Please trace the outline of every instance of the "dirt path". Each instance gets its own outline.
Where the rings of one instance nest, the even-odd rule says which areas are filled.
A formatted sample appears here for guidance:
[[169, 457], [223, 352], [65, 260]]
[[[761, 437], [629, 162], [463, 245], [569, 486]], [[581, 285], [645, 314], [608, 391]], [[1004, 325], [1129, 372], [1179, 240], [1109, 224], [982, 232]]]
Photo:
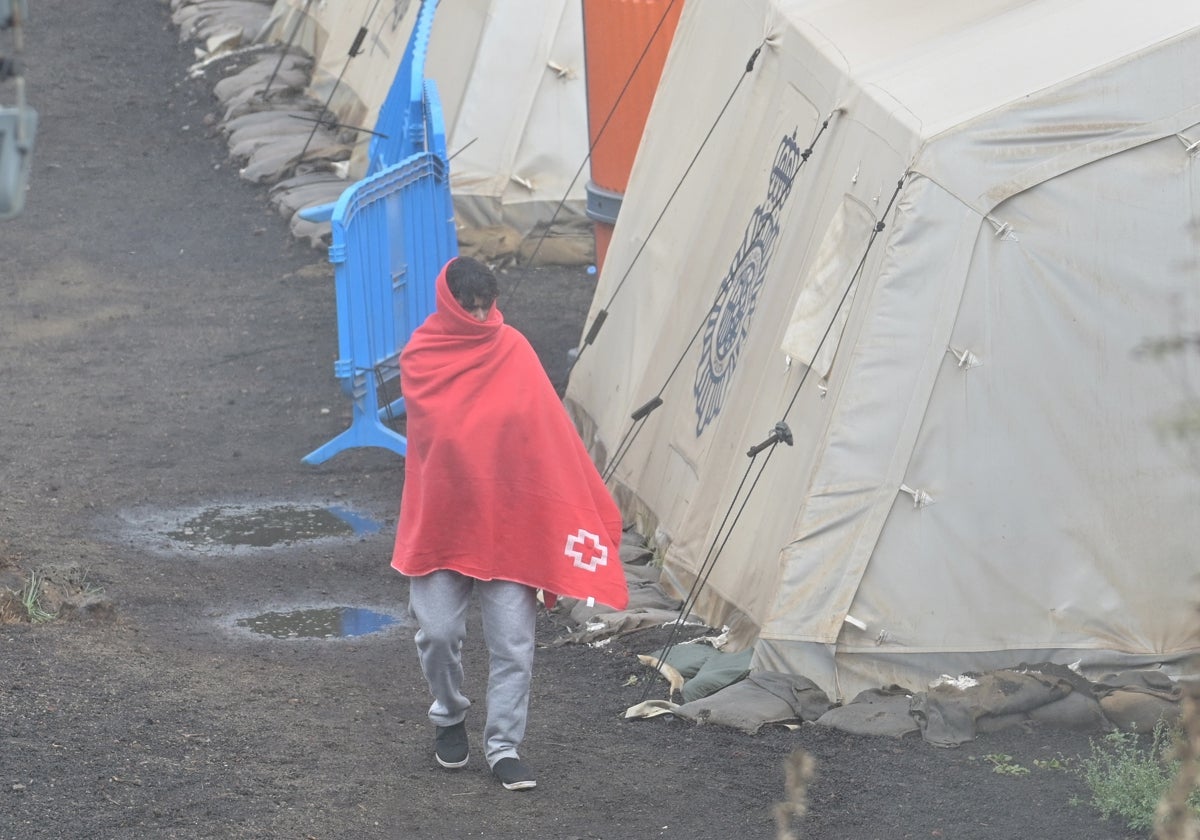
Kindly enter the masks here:
[[[20, 838], [771, 838], [773, 805], [784, 797], [784, 759], [799, 746], [818, 760], [802, 837], [822, 839], [921, 838], [1115, 840], [1128, 835], [1071, 798], [1087, 799], [1079, 779], [1061, 771], [1033, 770], [1033, 762], [1087, 750], [1087, 736], [1055, 731], [1011, 732], [946, 752], [919, 741], [858, 738], [812, 726], [751, 736], [669, 720], [623, 723], [620, 713], [639, 699], [645, 674], [634, 658], [654, 641], [636, 634], [607, 648], [540, 648], [525, 756], [540, 772], [537, 791], [518, 795], [502, 791], [479, 761], [457, 775], [438, 770], [432, 759], [424, 689], [407, 627], [337, 640], [278, 640], [237, 627], [239, 619], [279, 608], [356, 606], [402, 617], [406, 585], [387, 565], [402, 476], [402, 460], [382, 451], [351, 451], [315, 469], [299, 458], [346, 426], [347, 408], [331, 372], [336, 340], [330, 272], [322, 254], [292, 240], [260, 188], [239, 181], [220, 138], [209, 136], [210, 86], [185, 76], [191, 48], [180, 44], [161, 0], [127, 0], [116, 13], [110, 4], [35, 0], [27, 36], [28, 96], [42, 120], [25, 215], [0, 227], [0, 426], [0, 561], [10, 580], [44, 567], [88, 590], [96, 608], [44, 624], [0, 624], [0, 838]], [[168, 538], [198, 512], [277, 507], [305, 510], [349, 509], [378, 526], [377, 531], [247, 548], [190, 546]], [[582, 271], [543, 270], [526, 275], [506, 314], [531, 337], [555, 378], [579, 332], [589, 290]], [[997, 776], [985, 756], [1003, 754], [1032, 771], [1026, 776]], [[482, 651], [475, 645], [466, 662], [481, 704]], [[560, 619], [544, 617], [542, 640], [561, 636]], [[469, 723], [476, 746], [482, 720]]]

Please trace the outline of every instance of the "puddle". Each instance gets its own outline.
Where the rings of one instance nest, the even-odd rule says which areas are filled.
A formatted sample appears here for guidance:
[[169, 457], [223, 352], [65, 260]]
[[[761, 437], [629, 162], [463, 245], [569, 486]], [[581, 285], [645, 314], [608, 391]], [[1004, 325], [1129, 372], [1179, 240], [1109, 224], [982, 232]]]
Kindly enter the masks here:
[[328, 508], [329, 512], [350, 526], [356, 536], [363, 536], [375, 533], [380, 530], [381, 524], [345, 508], [336, 506]]
[[164, 535], [172, 540], [196, 546], [223, 546], [262, 548], [324, 538], [363, 536], [380, 530], [380, 524], [342, 507], [282, 506], [254, 509], [230, 506], [219, 506], [207, 509], [180, 523]]
[[333, 607], [295, 610], [283, 612], [272, 611], [251, 617], [239, 619], [234, 624], [256, 633], [279, 639], [311, 638], [326, 639], [352, 637], [378, 632], [394, 625], [405, 623], [396, 617], [364, 608], [346, 607]]

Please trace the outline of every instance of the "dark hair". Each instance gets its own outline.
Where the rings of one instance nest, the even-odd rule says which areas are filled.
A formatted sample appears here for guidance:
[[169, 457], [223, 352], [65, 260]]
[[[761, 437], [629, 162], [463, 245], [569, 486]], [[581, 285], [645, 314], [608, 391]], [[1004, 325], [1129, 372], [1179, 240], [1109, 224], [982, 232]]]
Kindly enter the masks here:
[[463, 306], [472, 305], [478, 299], [484, 299], [490, 303], [495, 301], [498, 296], [498, 281], [490, 269], [480, 261], [469, 257], [459, 257], [450, 262], [446, 270], [446, 280], [451, 293]]

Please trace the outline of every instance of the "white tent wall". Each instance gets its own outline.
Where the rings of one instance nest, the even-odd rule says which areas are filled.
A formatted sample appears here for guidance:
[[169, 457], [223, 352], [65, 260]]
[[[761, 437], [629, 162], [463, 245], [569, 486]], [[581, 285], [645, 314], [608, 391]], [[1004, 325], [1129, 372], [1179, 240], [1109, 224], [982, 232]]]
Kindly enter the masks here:
[[[425, 71], [438, 84], [452, 162], [452, 189], [459, 228], [503, 226], [525, 236], [554, 218], [556, 229], [587, 226], [584, 210], [588, 142], [581, 10], [579, 4], [548, 0], [472, 0], [440, 3], [434, 18]], [[320, 0], [277, 0], [265, 37], [281, 43], [296, 33], [295, 47], [314, 52], [316, 61], [308, 94], [319, 102], [327, 102], [340, 123], [372, 127], [392, 82], [420, 6], [416, 0]], [[370, 136], [363, 132], [352, 154], [349, 178], [361, 177], [366, 168], [366, 151]], [[360, 55], [348, 61], [348, 51], [361, 25], [370, 30]]]
[[[311, 54], [315, 62], [307, 94], [317, 102], [326, 103], [338, 122], [345, 125], [374, 128], [380, 108], [389, 90], [413, 28], [420, 5], [413, 0], [277, 0], [262, 36], [266, 42], [285, 43], [295, 35], [293, 46]], [[350, 179], [362, 177], [367, 167], [366, 156], [370, 135], [363, 131], [358, 136], [351, 158]], [[369, 30], [357, 55], [351, 59], [349, 52], [363, 26]]]
[[[723, 329], [752, 329], [734, 364], [701, 332], [663, 395], [664, 407], [652, 414], [616, 470], [617, 494], [630, 512], [644, 511], [644, 527], [657, 527], [668, 574], [686, 592], [716, 546], [724, 547], [702, 592], [699, 612], [712, 621], [732, 624], [738, 641], [749, 643], [770, 611], [778, 578], [778, 548], [789, 540], [829, 405], [812, 381], [804, 389], [804, 408], [788, 419], [798, 444], [776, 454], [726, 542], [723, 525], [749, 462], [745, 453], [780, 421], [805, 372], [779, 351], [807, 258], [844, 204], [859, 207], [866, 220], [832, 254], [853, 269], [863, 256], [873, 224], [916, 148], [906, 130], [895, 134], [911, 146], [889, 149], [870, 126], [832, 113], [839, 105], [837, 59], [797, 48], [801, 33], [779, 26], [765, 3], [744, 3], [717, 24], [700, 9], [686, 6], [675, 39], [689, 49], [672, 51], [648, 123], [649, 129], [634, 164], [627, 201], [614, 231], [615, 248], [606, 262], [589, 322], [619, 286], [611, 322], [573, 371], [568, 397], [585, 427], [595, 425], [597, 453], [609, 458], [630, 427], [629, 414], [656, 393], [717, 300]], [[831, 119], [774, 217], [778, 232], [757, 229], [757, 213], [767, 208], [772, 170], [784, 138], [794, 135], [800, 151], [813, 141], [826, 117]], [[731, 371], [718, 390], [722, 408], [698, 436], [696, 376], [711, 365]], [[686, 176], [687, 169], [756, 47], [764, 49]], [[747, 313], [721, 288], [739, 288], [747, 275], [761, 284]], [[639, 256], [644, 236], [654, 227], [654, 236]], [[864, 101], [863, 112], [877, 113], [878, 104]], [[685, 90], [686, 102], [670, 97], [673, 90]]]
[[[1196, 66], [1197, 31], [1187, 40], [1174, 37], [1131, 60], [1121, 59], [931, 141], [913, 167], [955, 187], [959, 195], [905, 193], [922, 217], [906, 248], [904, 206], [890, 239], [896, 268], [880, 271], [871, 331], [856, 338], [857, 347], [887, 346], [890, 364], [882, 376], [863, 368], [838, 396], [839, 408], [794, 541], [786, 551], [778, 602], [756, 648], [758, 667], [822, 675], [841, 696], [882, 684], [918, 685], [942, 673], [1051, 660], [1101, 668], [1137, 663], [1182, 661], [1200, 647], [1196, 624], [1196, 524], [1189, 513], [1200, 499], [1200, 474], [1154, 434], [1155, 422], [1194, 390], [1199, 378], [1139, 360], [1134, 351], [1149, 336], [1200, 329], [1196, 220], [1200, 170], [1179, 139], [1200, 117], [1194, 94], [1175, 78]], [[847, 476], [864, 467], [885, 480], [858, 506], [843, 499]], [[928, 493], [935, 503], [917, 509], [911, 497], [888, 492], [897, 486]], [[930, 340], [900, 354], [906, 332], [926, 332]], [[935, 249], [928, 238], [957, 227], [960, 235]], [[898, 383], [907, 398], [899, 402], [877, 398]], [[1141, 96], [1129, 97], [1149, 79], [1165, 80]], [[839, 488], [828, 506], [817, 503], [825, 487]], [[863, 443], [873, 439], [881, 450], [864, 459]], [[829, 533], [829, 521], [862, 523]], [[924, 372], [920, 381], [897, 380], [906, 371]], [[866, 631], [841, 621], [847, 614], [866, 624]], [[1020, 192], [994, 210], [989, 202]]]
[[[891, 16], [857, 2], [781, 3], [747, 0], [714, 10], [687, 6], [640, 149], [591, 317], [612, 300], [610, 318], [573, 373], [567, 399], [597, 452], [611, 458], [635, 408], [654, 395], [710, 305], [764, 189], [777, 138], [795, 126], [802, 146], [824, 116], [839, 109], [795, 183], [752, 315], [735, 325], [749, 333], [725, 385], [723, 410], [699, 435], [692, 389], [705, 356], [695, 345], [616, 471], [616, 490], [626, 510], [659, 529], [667, 576], [685, 590], [715, 546], [724, 545], [697, 611], [711, 622], [734, 621], [741, 642], [758, 633], [754, 667], [805, 674], [838, 698], [890, 683], [918, 687], [937, 675], [1050, 659], [1099, 667], [1180, 661], [1200, 650], [1195, 614], [1200, 471], [1155, 433], [1155, 422], [1200, 388], [1199, 366], [1139, 359], [1135, 349], [1149, 337], [1200, 332], [1200, 296], [1195, 285], [1200, 237], [1200, 159], [1187, 151], [1200, 115], [1190, 82], [1200, 67], [1200, 11], [1171, 2], [1152, 17], [1114, 4], [1050, 3], [931, 4]], [[788, 418], [796, 446], [774, 451], [727, 544], [719, 532], [754, 445], [781, 418], [831, 319], [832, 328]], [[767, 32], [769, 43], [713, 135], [661, 223], [656, 218], [732, 87], [733, 73], [710, 57], [752, 50]], [[910, 171], [886, 227], [868, 252], [870, 230], [906, 169]], [[867, 260], [840, 319], [831, 316], [863, 254]]]
[[314, 58], [322, 54], [329, 37], [326, 20], [316, 14], [326, 8], [329, 0], [276, 0], [257, 37], [260, 42], [286, 44]]
[[[828, 543], [823, 515], [803, 523], [787, 552], [780, 600], [757, 648], [763, 667], [830, 671], [829, 646], [836, 643], [838, 682], [851, 693], [866, 686], [929, 679], [945, 672], [1053, 659], [1097, 666], [1180, 660], [1196, 649], [1195, 525], [1188, 514], [1200, 499], [1196, 469], [1154, 432], [1154, 421], [1175, 411], [1198, 375], [1137, 355], [1144, 340], [1200, 327], [1200, 292], [1181, 283], [1181, 266], [1195, 276], [1196, 243], [1180, 210], [1199, 184], [1181, 169], [1180, 142], [1170, 137], [1072, 171], [1016, 196], [994, 211], [1013, 227], [1002, 237], [982, 218], [952, 331], [942, 344], [944, 318], [933, 318], [934, 340], [923, 365], [937, 370], [930, 398], [913, 398], [921, 422], [909, 459], [889, 462], [888, 480], [927, 494], [931, 502], [918, 508], [909, 495], [883, 496], [853, 514], [867, 522], [862, 541]], [[886, 405], [859, 406], [846, 388], [840, 398], [848, 419], [834, 426], [848, 438], [860, 438], [851, 418], [869, 416], [877, 423]], [[1080, 213], [1081, 195], [1105, 206], [1118, 201], [1138, 213]], [[900, 287], [878, 301], [876, 311], [900, 310], [914, 290]], [[864, 374], [855, 390], [865, 398], [884, 387]], [[880, 667], [896, 650], [908, 654], [907, 674], [894, 663]], [[829, 620], [848, 613], [867, 626], [865, 630]], [[837, 575], [823, 599], [813, 581]], [[903, 419], [896, 452], [911, 451]], [[818, 560], [832, 553], [844, 559], [835, 568]], [[881, 329], [858, 340], [887, 341]], [[828, 473], [844, 473], [845, 465], [830, 464]], [[873, 522], [886, 513], [882, 532]]]
[[448, 44], [458, 44], [477, 29], [459, 22], [472, 12], [439, 8], [431, 41], [429, 74], [438, 81], [439, 88], [454, 91], [455, 107], [447, 112], [447, 128], [452, 156], [451, 183], [459, 225], [473, 228], [501, 224], [525, 233], [549, 222], [557, 210], [556, 226], [577, 223], [591, 231], [584, 212], [587, 156], [587, 104], [580, 3], [557, 0], [494, 0], [475, 12], [482, 24], [469, 61], [460, 45], [457, 56]]

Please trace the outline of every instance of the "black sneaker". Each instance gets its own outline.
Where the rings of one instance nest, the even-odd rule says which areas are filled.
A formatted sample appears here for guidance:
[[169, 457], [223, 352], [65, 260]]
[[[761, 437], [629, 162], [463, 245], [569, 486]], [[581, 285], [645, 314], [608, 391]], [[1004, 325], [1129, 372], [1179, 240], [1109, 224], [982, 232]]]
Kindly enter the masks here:
[[468, 764], [469, 749], [465, 721], [448, 727], [437, 726], [435, 734], [435, 756], [438, 762], [442, 767], [450, 769], [460, 768]]
[[501, 759], [492, 767], [492, 773], [502, 784], [505, 789], [515, 791], [525, 790], [537, 787], [533, 772], [517, 758], [510, 757]]

